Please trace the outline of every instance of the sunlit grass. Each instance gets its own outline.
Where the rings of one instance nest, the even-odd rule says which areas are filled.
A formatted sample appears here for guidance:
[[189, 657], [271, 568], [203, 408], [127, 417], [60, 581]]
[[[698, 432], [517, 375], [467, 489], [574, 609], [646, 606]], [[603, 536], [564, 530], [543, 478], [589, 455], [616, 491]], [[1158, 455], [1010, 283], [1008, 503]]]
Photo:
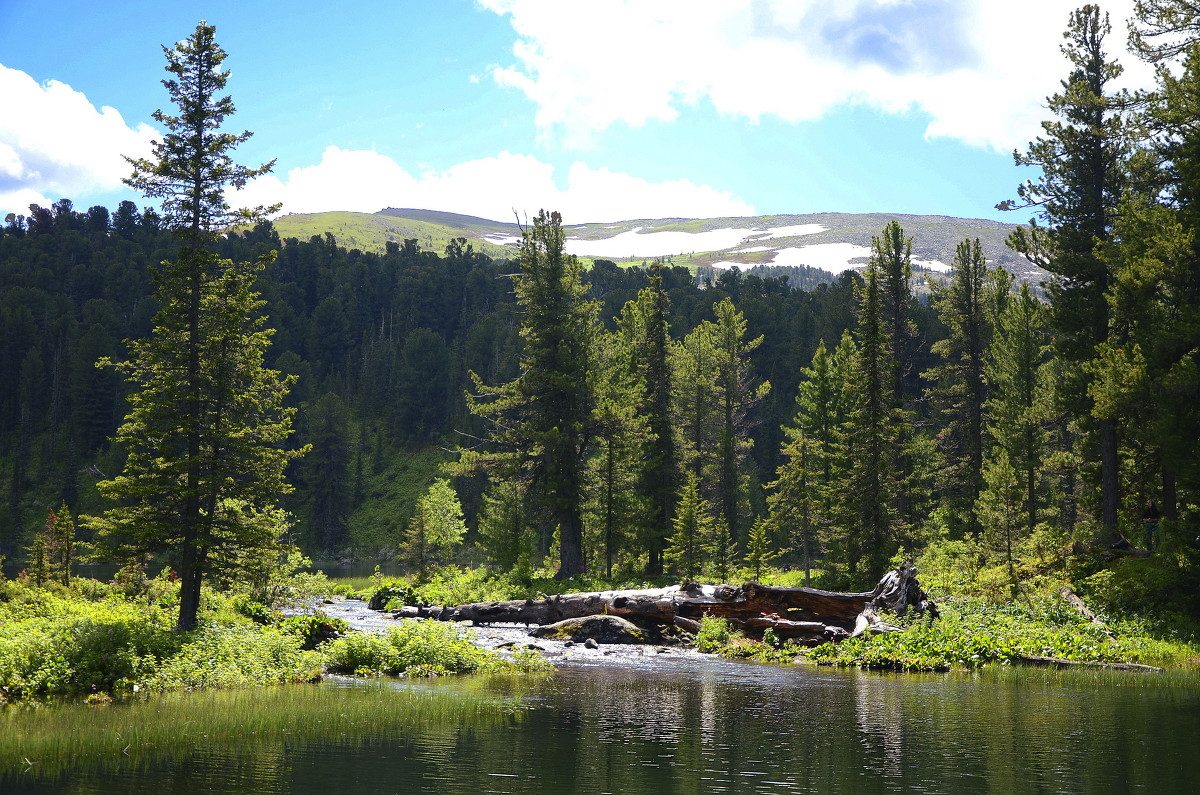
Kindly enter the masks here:
[[428, 732], [439, 728], [496, 726], [519, 718], [522, 711], [519, 702], [425, 686], [410, 687], [391, 679], [361, 682], [167, 694], [149, 699], [94, 707], [75, 705], [9, 707], [0, 711], [0, 792], [6, 780], [26, 775], [55, 776], [69, 769], [104, 769], [145, 763], [161, 757], [184, 755], [192, 751], [222, 745], [235, 745], [240, 749], [269, 747], [288, 741], [330, 737], [362, 737], [392, 732]]

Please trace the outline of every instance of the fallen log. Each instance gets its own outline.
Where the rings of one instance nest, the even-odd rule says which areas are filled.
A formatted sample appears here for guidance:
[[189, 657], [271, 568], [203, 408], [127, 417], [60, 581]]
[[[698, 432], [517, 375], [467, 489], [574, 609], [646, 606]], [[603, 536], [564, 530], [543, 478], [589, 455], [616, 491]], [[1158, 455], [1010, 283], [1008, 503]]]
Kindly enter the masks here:
[[453, 606], [405, 607], [393, 612], [396, 618], [426, 618], [450, 621], [469, 621], [476, 624], [512, 623], [530, 625], [545, 625], [595, 615], [616, 615], [639, 625], [672, 624], [695, 633], [704, 614], [727, 619], [731, 625], [749, 635], [759, 637], [769, 628], [780, 638], [815, 644], [847, 638], [865, 631], [882, 632], [897, 629], [881, 621], [878, 611], [885, 608], [901, 613], [910, 606], [937, 616], [936, 607], [917, 585], [915, 568], [907, 564], [887, 574], [872, 592], [840, 593], [808, 588], [769, 586], [750, 581], [740, 586], [689, 583], [657, 589], [622, 590], [558, 595], [541, 599], [482, 602]]
[[1161, 673], [1164, 669], [1160, 667], [1134, 663], [1118, 663], [1072, 660], [1060, 658], [1030, 655], [1019, 655], [1013, 658], [1013, 662], [1024, 665], [1039, 667], [1050, 667], [1063, 669], [1074, 667], [1086, 667], [1125, 671], [1132, 671]]

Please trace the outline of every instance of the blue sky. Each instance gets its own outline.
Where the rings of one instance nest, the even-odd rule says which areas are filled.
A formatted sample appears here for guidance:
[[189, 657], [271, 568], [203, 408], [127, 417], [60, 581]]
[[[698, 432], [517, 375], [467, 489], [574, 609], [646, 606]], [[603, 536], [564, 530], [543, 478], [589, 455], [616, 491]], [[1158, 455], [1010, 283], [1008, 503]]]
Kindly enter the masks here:
[[[142, 199], [119, 185], [128, 170], [120, 154], [142, 154], [157, 132], [150, 114], [167, 103], [161, 47], [189, 35], [201, 18], [215, 25], [232, 74], [227, 87], [238, 109], [230, 127], [255, 131], [236, 158], [249, 166], [277, 157], [275, 173], [251, 186], [238, 204], [282, 203], [290, 211], [351, 210], [372, 212], [387, 206], [449, 210], [503, 220], [544, 207], [561, 210], [568, 223], [676, 216], [691, 217], [836, 211], [916, 213], [1026, 221], [993, 209], [1026, 175], [1014, 166], [1011, 152], [1037, 134], [1046, 99], [1068, 71], [1058, 47], [1072, 3], [1048, 0], [719, 0], [599, 1], [534, 0], [311, 2], [35, 2], [0, 0], [0, 187], [0, 215], [68, 197], [79, 207]], [[1130, 0], [1108, 5], [1114, 27], [1107, 48], [1129, 67], [1128, 84], [1147, 84], [1147, 70], [1122, 51]]]

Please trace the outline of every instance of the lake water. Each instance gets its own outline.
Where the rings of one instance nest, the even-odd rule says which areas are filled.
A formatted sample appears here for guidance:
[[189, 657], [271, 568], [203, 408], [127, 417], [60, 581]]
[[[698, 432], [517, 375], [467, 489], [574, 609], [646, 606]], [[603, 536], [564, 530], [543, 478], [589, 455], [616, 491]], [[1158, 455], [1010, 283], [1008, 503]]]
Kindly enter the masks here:
[[[298, 717], [292, 731], [255, 728], [253, 740], [204, 728], [200, 711], [187, 744], [153, 753], [111, 751], [91, 757], [82, 751], [53, 771], [9, 757], [0, 771], [0, 792], [262, 792], [361, 793], [615, 792], [632, 793], [783, 792], [864, 793], [901, 792], [1171, 793], [1200, 792], [1191, 766], [1200, 748], [1200, 687], [1151, 683], [1140, 675], [1080, 676], [1025, 672], [996, 675], [894, 675], [799, 666], [780, 667], [689, 657], [622, 663], [572, 664], [543, 679], [453, 679], [434, 682], [326, 682], [315, 688], [296, 688], [319, 718]], [[447, 713], [398, 725], [382, 716], [347, 722], [348, 703], [402, 703], [431, 696], [509, 704], [488, 719]], [[113, 705], [85, 713], [90, 724], [126, 725], [147, 719], [144, 710], [184, 709], [190, 699], [221, 698], [200, 693], [130, 705]], [[241, 710], [272, 691], [236, 695]], [[15, 724], [0, 717], [0, 733]]]

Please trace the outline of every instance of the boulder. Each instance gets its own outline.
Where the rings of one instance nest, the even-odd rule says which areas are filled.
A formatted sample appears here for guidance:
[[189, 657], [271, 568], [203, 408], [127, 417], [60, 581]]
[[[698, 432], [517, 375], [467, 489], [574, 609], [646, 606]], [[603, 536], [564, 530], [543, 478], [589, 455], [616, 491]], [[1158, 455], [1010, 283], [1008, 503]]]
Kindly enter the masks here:
[[552, 624], [535, 628], [529, 632], [532, 637], [578, 642], [584, 642], [590, 639], [603, 644], [641, 644], [647, 642], [646, 634], [639, 627], [627, 620], [617, 616], [607, 615], [598, 615], [568, 619]]

